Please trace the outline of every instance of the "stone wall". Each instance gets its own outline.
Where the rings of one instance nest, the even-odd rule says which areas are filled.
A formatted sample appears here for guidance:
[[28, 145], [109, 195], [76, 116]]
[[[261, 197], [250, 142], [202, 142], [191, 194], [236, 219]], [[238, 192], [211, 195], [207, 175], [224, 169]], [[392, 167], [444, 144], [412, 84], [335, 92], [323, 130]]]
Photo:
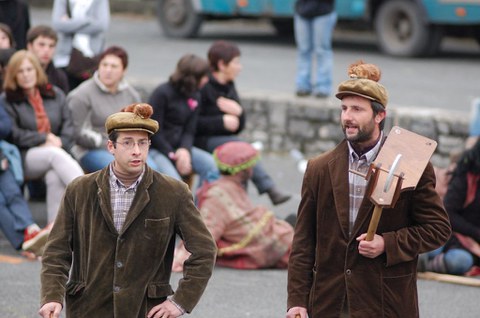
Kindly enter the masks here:
[[[321, 153], [332, 148], [344, 138], [339, 122], [340, 112], [339, 101], [334, 98], [323, 100], [311, 98], [303, 99], [292, 97], [272, 98], [258, 95], [242, 94], [242, 103], [248, 114], [247, 126], [244, 133], [245, 138], [250, 141], [261, 141], [268, 151], [283, 152], [298, 149], [308, 157]], [[444, 111], [436, 109], [424, 109], [402, 108], [390, 106], [387, 112], [387, 117], [384, 130], [387, 134], [393, 126], [399, 126], [439, 142], [432, 160], [436, 165], [444, 167], [448, 165], [451, 154], [462, 151], [468, 134], [469, 119], [466, 113]]]
[[[244, 139], [250, 142], [259, 141], [263, 144], [265, 151], [281, 153], [286, 153], [293, 149], [298, 149], [308, 157], [310, 157], [331, 149], [344, 138], [339, 122], [340, 112], [340, 101], [333, 97], [328, 99], [304, 98], [297, 98], [291, 94], [276, 94], [240, 92], [243, 106], [247, 115], [247, 122], [243, 135]], [[438, 145], [431, 161], [436, 165], [443, 167], [448, 166], [450, 154], [462, 151], [469, 131], [469, 119], [467, 113], [434, 109], [414, 108], [402, 108], [389, 105], [387, 109], [387, 117], [384, 130], [388, 133], [393, 126], [399, 126], [437, 141]], [[144, 82], [132, 82], [142, 93], [144, 100], [148, 100], [149, 93], [153, 90], [153, 86]]]

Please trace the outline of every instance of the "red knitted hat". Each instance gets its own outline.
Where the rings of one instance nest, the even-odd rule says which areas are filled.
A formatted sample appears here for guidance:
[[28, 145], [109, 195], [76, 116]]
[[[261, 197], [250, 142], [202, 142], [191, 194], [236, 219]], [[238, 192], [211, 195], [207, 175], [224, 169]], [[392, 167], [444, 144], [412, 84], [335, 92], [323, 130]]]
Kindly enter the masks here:
[[226, 172], [233, 175], [241, 171], [254, 166], [259, 159], [259, 154], [257, 150], [250, 144], [246, 142], [238, 141], [232, 141], [219, 146], [215, 149], [213, 155], [218, 167], [220, 171]]

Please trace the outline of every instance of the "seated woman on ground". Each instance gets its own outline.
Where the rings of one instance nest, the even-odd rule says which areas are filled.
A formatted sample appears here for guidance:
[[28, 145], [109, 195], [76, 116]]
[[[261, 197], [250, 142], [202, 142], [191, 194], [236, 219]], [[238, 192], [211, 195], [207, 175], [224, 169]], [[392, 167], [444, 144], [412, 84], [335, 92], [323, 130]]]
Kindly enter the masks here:
[[453, 234], [449, 241], [441, 248], [421, 256], [419, 262], [419, 266], [421, 270], [458, 275], [480, 275], [480, 229], [480, 140], [478, 140], [472, 148], [465, 151], [458, 162], [454, 171], [452, 178], [449, 182], [444, 201], [445, 208], [449, 215], [450, 221], [452, 226]]
[[[216, 242], [218, 248], [216, 264], [221, 266], [239, 269], [282, 268], [287, 268], [294, 232], [292, 225], [287, 221], [278, 219], [270, 209], [261, 205], [255, 205], [248, 195], [245, 185], [253, 172], [253, 167], [259, 159], [259, 152], [248, 143], [239, 141], [234, 141], [223, 144], [214, 150], [214, 158], [222, 175], [217, 181], [204, 183], [199, 189], [197, 195], [199, 209], [205, 223]], [[182, 271], [184, 262], [190, 254], [184, 247], [182, 242], [176, 247], [174, 261], [172, 267], [172, 271]], [[294, 220], [296, 215], [290, 215], [287, 219]]]
[[25, 50], [20, 50], [13, 55], [8, 64], [5, 76], [4, 91], [1, 98], [13, 123], [11, 135], [7, 140], [19, 148], [22, 158], [25, 179], [45, 179], [46, 191], [47, 219], [49, 224], [54, 221], [65, 189], [68, 183], [84, 173], [78, 163], [69, 153], [73, 140], [73, 128], [70, 112], [65, 102], [65, 96], [62, 90], [48, 83], [47, 77], [36, 56]]
[[[211, 71], [208, 82], [201, 90], [201, 105], [195, 139], [196, 146], [211, 153], [218, 146], [230, 141], [241, 141], [239, 135], [244, 128], [246, 117], [245, 112], [241, 105], [240, 99], [235, 87], [234, 81], [242, 69], [240, 62], [240, 50], [235, 44], [225, 41], [216, 41], [211, 46], [208, 52], [208, 57]], [[290, 195], [283, 193], [277, 189], [273, 180], [263, 167], [259, 161], [254, 167], [251, 179], [260, 194], [267, 193], [272, 203], [276, 205], [285, 202], [290, 199]]]
[[[124, 106], [141, 102], [140, 94], [125, 80], [128, 64], [128, 54], [123, 48], [116, 46], [111, 46], [101, 53], [98, 69], [91, 78], [81, 84], [67, 96], [67, 103], [72, 113], [74, 132], [74, 145], [71, 152], [86, 172], [92, 172], [103, 169], [114, 159], [112, 155], [107, 149], [107, 143], [108, 137], [105, 131], [105, 122], [108, 116], [120, 111]], [[157, 170], [156, 166], [151, 159], [147, 162], [152, 169]]]
[[209, 152], [193, 146], [200, 102], [199, 90], [208, 80], [208, 62], [194, 54], [186, 54], [178, 62], [175, 70], [167, 82], [162, 84], [155, 89], [150, 97], [149, 104], [153, 106], [154, 112], [151, 118], [158, 121], [160, 127], [158, 132], [152, 136], [152, 146], [150, 152], [160, 171], [179, 180], [195, 172], [199, 175], [199, 185], [210, 178], [218, 178], [218, 170], [212, 156]]
[[14, 249], [20, 251], [29, 258], [35, 258], [42, 255], [43, 249], [50, 231], [50, 226], [42, 230], [35, 222], [33, 218], [29, 207], [20, 188], [20, 184], [22, 181], [21, 163], [17, 148], [3, 140], [10, 134], [12, 127], [12, 123], [10, 118], [3, 106], [3, 101], [0, 100], [0, 229], [3, 233]]

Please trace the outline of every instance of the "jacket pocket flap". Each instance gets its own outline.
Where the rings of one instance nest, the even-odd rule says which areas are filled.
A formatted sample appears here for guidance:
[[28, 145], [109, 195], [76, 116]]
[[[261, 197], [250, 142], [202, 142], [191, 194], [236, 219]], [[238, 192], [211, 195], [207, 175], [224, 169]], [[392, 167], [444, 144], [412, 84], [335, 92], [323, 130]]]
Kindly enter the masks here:
[[149, 284], [148, 289], [148, 297], [151, 298], [163, 298], [173, 294], [173, 290], [170, 284], [151, 283], [153, 284]]
[[74, 295], [85, 288], [85, 283], [83, 282], [74, 282], [76, 281], [67, 283], [66, 289], [66, 293], [69, 295]]

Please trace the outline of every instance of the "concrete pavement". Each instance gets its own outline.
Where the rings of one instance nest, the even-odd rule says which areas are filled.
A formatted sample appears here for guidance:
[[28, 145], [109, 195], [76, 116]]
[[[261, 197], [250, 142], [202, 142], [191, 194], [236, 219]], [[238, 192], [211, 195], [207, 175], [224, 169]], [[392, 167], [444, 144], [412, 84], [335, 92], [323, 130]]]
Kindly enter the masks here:
[[[254, 270], [242, 271], [217, 267], [202, 299], [192, 314], [187, 317], [196, 318], [244, 318], [248, 317], [263, 318], [280, 318], [285, 317], [287, 270]], [[28, 261], [22, 258], [10, 247], [5, 239], [0, 239], [0, 318], [7, 318], [36, 317], [39, 303], [39, 283], [40, 263]], [[437, 282], [420, 280], [418, 284], [421, 316], [429, 318], [476, 318], [480, 310], [480, 302], [478, 302], [479, 288]], [[262, 159], [265, 167], [276, 181], [279, 187], [293, 194], [293, 198], [286, 203], [273, 208], [266, 197], [257, 195], [252, 185], [249, 190], [256, 202], [270, 206], [279, 217], [284, 217], [295, 211], [300, 199], [300, 191], [302, 175], [297, 169], [297, 164], [290, 156], [283, 154], [265, 154]], [[31, 203], [34, 216], [41, 224], [45, 223], [45, 207], [43, 203]], [[175, 286], [181, 274], [173, 274], [171, 284]], [[8, 260], [2, 259], [2, 256], [9, 256]]]

